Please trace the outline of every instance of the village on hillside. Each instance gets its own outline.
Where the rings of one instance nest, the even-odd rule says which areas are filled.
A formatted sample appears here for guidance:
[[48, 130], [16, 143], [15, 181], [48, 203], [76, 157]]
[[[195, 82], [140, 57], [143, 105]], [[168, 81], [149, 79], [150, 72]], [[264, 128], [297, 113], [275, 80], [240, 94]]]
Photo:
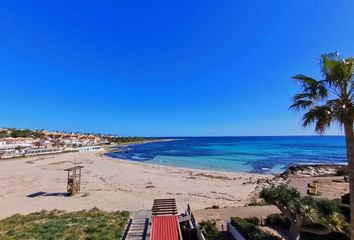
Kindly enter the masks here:
[[115, 135], [109, 135], [85, 133], [61, 132], [57, 131], [35, 130], [11, 128], [0, 128], [0, 158], [8, 158], [28, 156], [75, 151], [83, 152], [100, 150], [104, 146], [128, 142], [134, 142], [143, 140], [143, 138], [133, 137], [123, 137]]

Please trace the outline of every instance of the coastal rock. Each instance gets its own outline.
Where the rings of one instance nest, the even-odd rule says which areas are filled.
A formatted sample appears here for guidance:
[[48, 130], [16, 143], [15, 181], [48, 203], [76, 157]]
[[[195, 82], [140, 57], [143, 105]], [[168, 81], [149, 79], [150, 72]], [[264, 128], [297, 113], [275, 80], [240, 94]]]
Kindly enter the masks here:
[[347, 166], [345, 165], [296, 165], [289, 167], [286, 171], [279, 175], [279, 176], [284, 178], [293, 177], [311, 177], [330, 176], [334, 176], [345, 175], [347, 171]]
[[261, 191], [266, 188], [276, 187], [280, 185], [288, 183], [286, 182], [288, 181], [284, 178], [279, 176], [276, 176], [271, 179], [267, 178], [258, 179], [256, 182], [257, 184], [250, 200], [250, 202], [256, 203], [255, 202], [259, 201], [259, 196]]

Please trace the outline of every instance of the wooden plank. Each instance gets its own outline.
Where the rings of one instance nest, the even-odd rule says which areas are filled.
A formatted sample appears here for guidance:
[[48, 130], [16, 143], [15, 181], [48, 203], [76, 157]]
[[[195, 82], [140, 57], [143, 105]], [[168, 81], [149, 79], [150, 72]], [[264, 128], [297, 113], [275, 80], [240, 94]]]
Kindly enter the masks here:
[[164, 212], [171, 211], [169, 212], [176, 211], [178, 210], [176, 209], [153, 209], [154, 212], [159, 212], [159, 211]]
[[159, 213], [155, 213], [151, 214], [154, 216], [159, 215], [175, 215], [178, 213], [176, 212], [172, 212], [174, 213], [168, 212], [160, 213], [159, 211]]
[[171, 198], [172, 199], [154, 199], [153, 204], [152, 211], [152, 215], [175, 215], [178, 213], [175, 199]]
[[176, 206], [176, 204], [174, 203], [154, 203], [153, 206], [167, 205], [170, 206]]
[[168, 198], [170, 199], [167, 198], [165, 199], [154, 199], [154, 201], [175, 201], [175, 199], [173, 198]]
[[176, 202], [174, 201], [155, 201], [152, 203], [157, 204], [164, 204], [165, 203], [176, 204]]
[[173, 210], [177, 211], [177, 208], [153, 208], [152, 211], [156, 210], [154, 211], [164, 210], [168, 210], [172, 211]]
[[153, 211], [177, 211], [177, 208], [155, 208], [153, 209], [151, 210]]
[[153, 213], [162, 212], [177, 212], [177, 210], [161, 210], [157, 211], [153, 211]]
[[154, 207], [151, 209], [157, 208], [168, 208], [172, 209], [173, 208], [178, 208], [175, 206], [152, 206]]

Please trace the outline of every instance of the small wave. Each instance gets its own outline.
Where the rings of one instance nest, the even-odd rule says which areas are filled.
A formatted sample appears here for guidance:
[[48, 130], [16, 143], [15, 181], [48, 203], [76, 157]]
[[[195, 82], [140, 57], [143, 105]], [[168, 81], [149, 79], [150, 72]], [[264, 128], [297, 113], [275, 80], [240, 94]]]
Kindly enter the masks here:
[[138, 160], [150, 160], [147, 158], [145, 158], [137, 156], [134, 156], [130, 157], [131, 159]]

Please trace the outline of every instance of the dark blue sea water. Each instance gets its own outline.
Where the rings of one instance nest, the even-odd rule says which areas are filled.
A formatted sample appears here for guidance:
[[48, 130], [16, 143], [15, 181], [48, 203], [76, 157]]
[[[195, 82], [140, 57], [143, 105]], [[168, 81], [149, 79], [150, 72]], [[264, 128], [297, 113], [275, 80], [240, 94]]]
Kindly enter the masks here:
[[111, 157], [135, 161], [165, 165], [200, 169], [219, 170], [259, 173], [279, 173], [285, 170], [288, 166], [296, 164], [318, 164], [322, 163], [337, 164], [343, 164], [346, 162], [345, 147], [345, 139], [341, 136], [307, 136], [305, 137], [295, 136], [289, 137], [198, 137], [178, 138], [174, 141], [164, 142], [158, 142], [124, 147], [125, 152], [113, 152], [106, 154]]

